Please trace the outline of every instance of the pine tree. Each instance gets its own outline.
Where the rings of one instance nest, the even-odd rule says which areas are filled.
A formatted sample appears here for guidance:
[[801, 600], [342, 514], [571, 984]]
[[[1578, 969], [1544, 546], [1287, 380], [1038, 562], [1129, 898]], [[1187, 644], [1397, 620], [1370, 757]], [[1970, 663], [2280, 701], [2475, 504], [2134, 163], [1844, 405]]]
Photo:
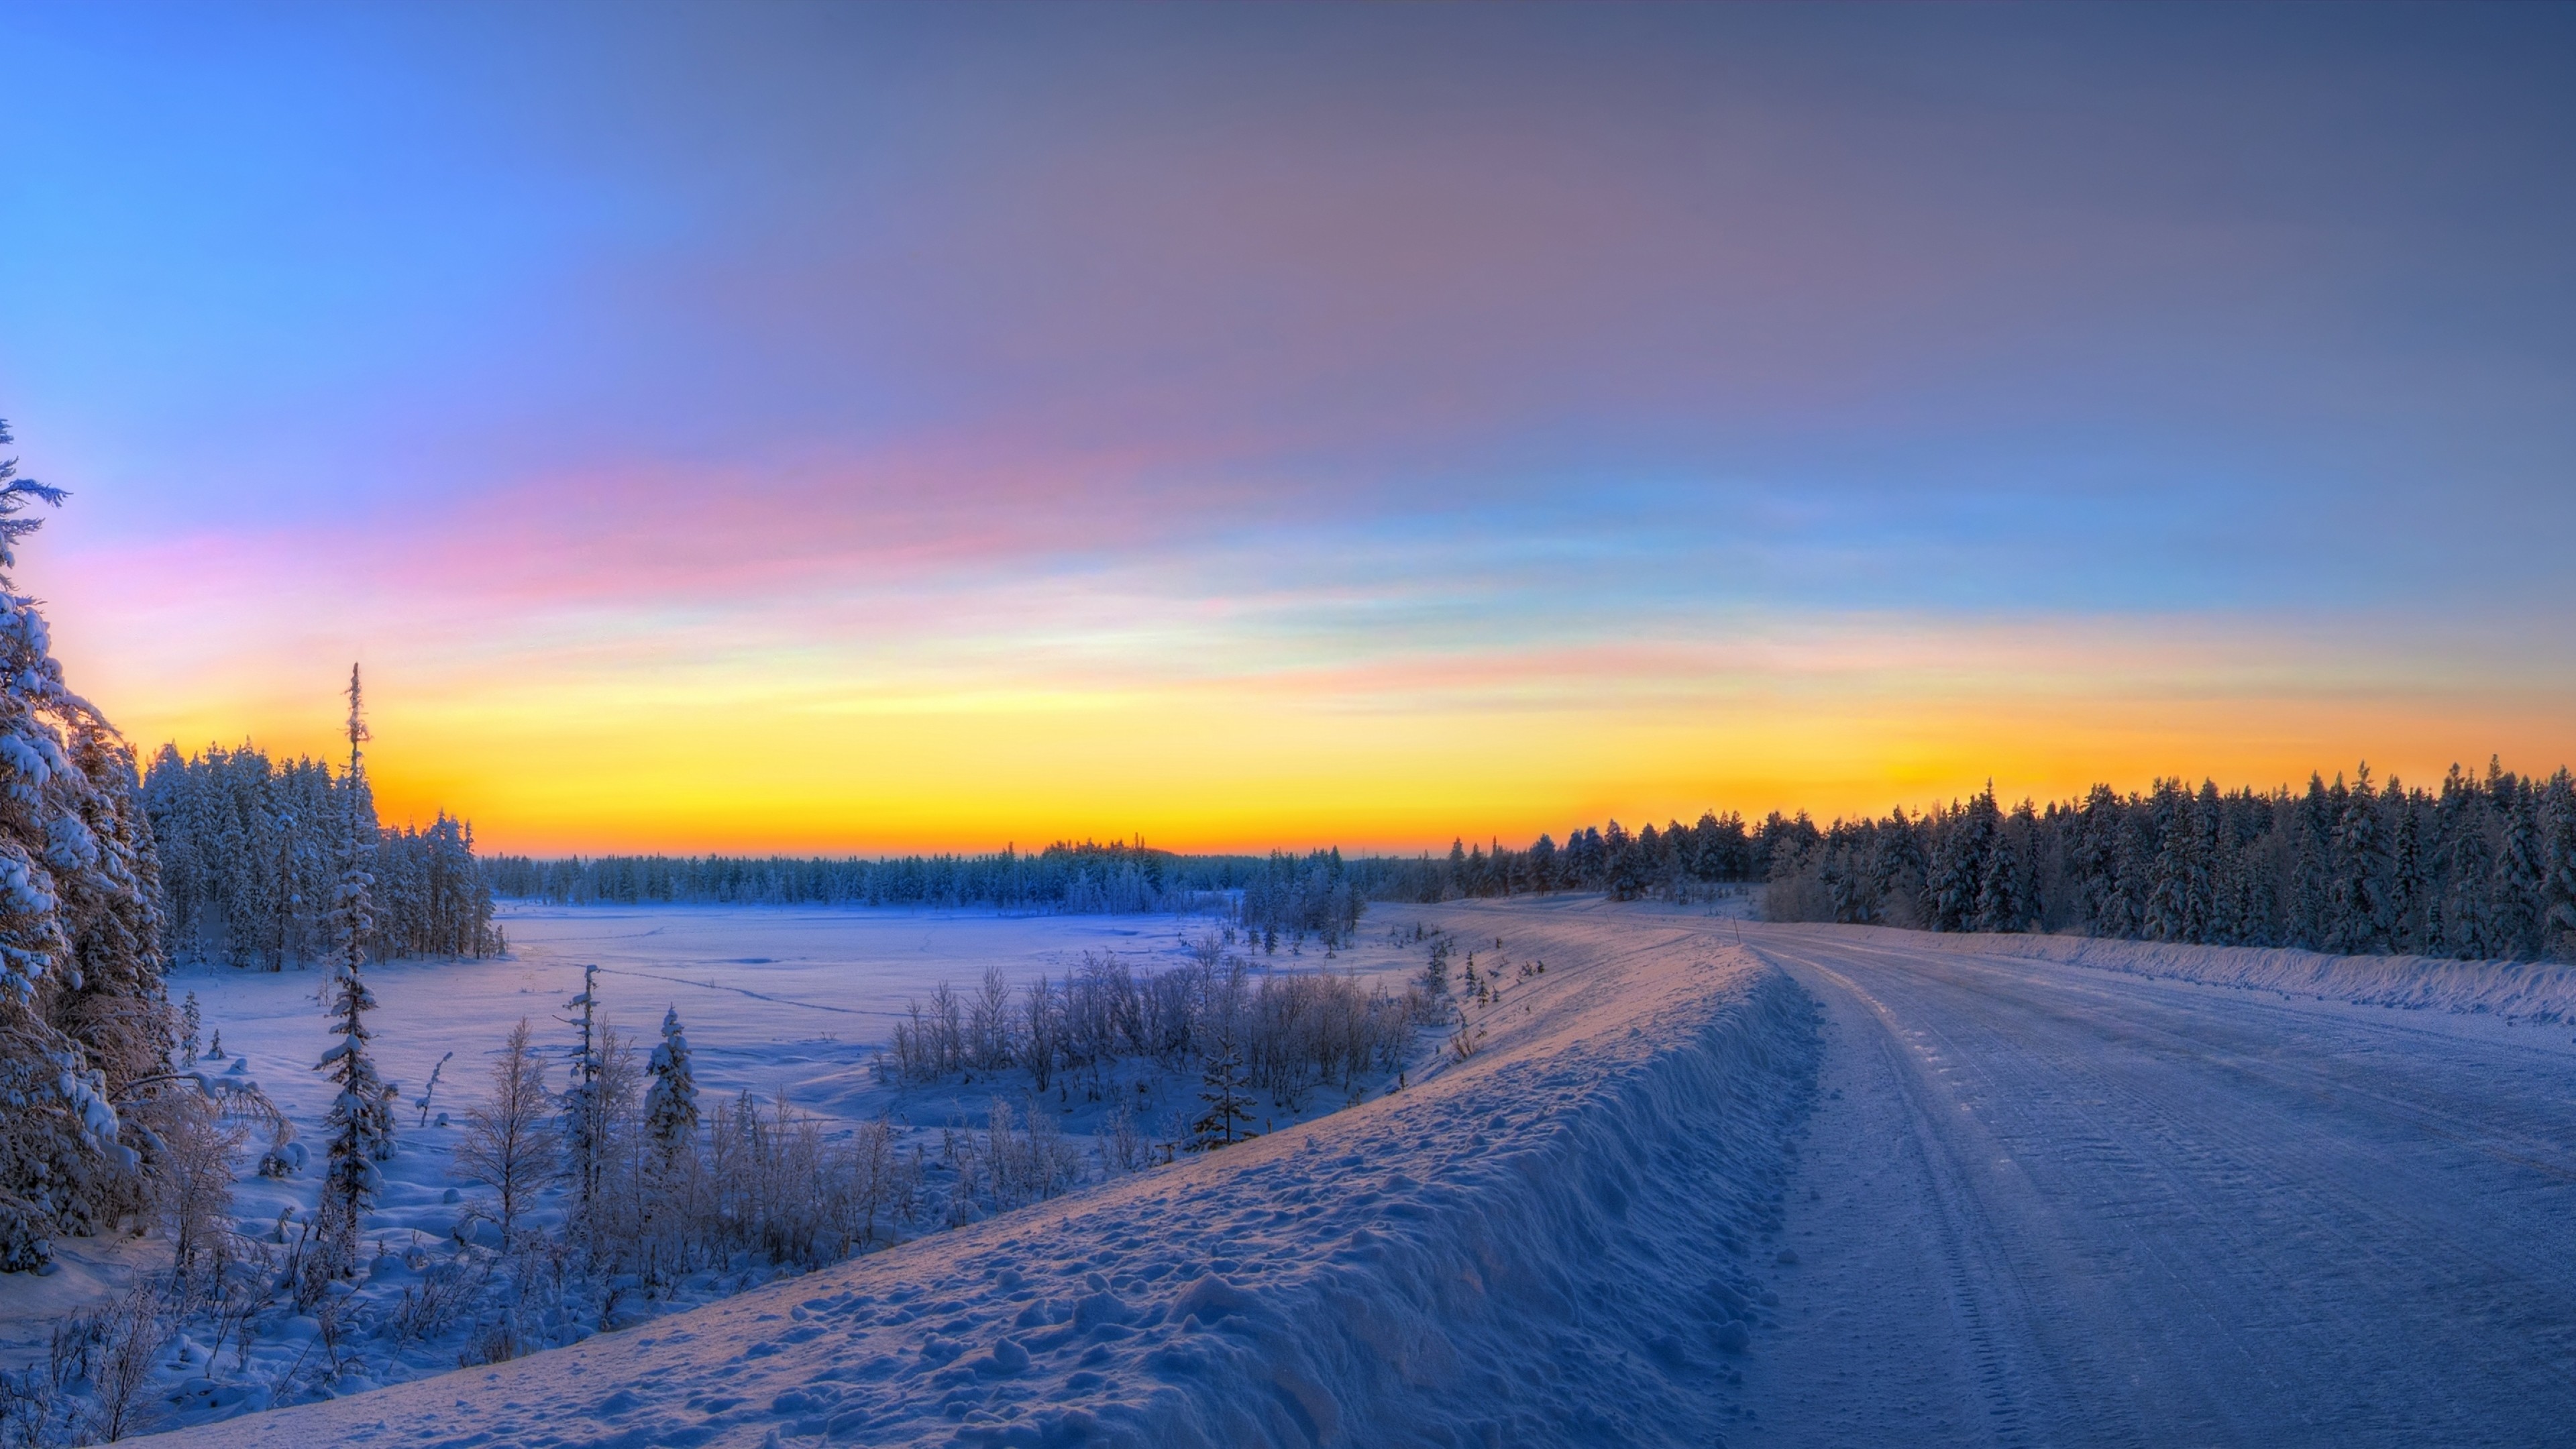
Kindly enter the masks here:
[[2496, 954], [2496, 940], [2490, 921], [2488, 905], [2493, 862], [2483, 820], [2469, 812], [2456, 821], [2448, 866], [2448, 888], [2444, 912], [2447, 950], [2458, 959], [2486, 959]]
[[1958, 931], [1975, 929], [1988, 856], [1992, 849], [1999, 815], [1989, 788], [1971, 801], [1965, 810], [1954, 810], [1936, 835], [1932, 854], [1931, 925], [1937, 931]]
[[2016, 933], [2028, 930], [2034, 912], [2027, 854], [2028, 833], [2019, 818], [1998, 824], [1993, 835], [1977, 897], [1975, 929], [1987, 932]]
[[2291, 864], [2288, 943], [2309, 949], [2323, 949], [2327, 934], [2333, 884], [2332, 835], [2340, 804], [2327, 792], [2320, 775], [2312, 773], [2307, 793], [2292, 806], [2293, 858]]
[[606, 1111], [600, 1088], [601, 1058], [597, 1026], [596, 965], [585, 965], [583, 991], [566, 1005], [579, 1010], [580, 1042], [562, 1104], [565, 1174], [574, 1189], [574, 1222], [588, 1223], [601, 1186], [606, 1153]]
[[688, 1045], [674, 1006], [667, 1008], [660, 1041], [652, 1053], [647, 1068], [651, 1080], [644, 1106], [645, 1125], [663, 1165], [667, 1165], [692, 1142], [700, 1115]]
[[2576, 781], [2562, 768], [2548, 786], [2545, 803], [2544, 859], [2547, 869], [2544, 893], [2547, 921], [2571, 954], [2576, 954]]
[[2406, 795], [2393, 777], [2387, 795], [2396, 819], [2391, 844], [2391, 889], [2389, 902], [2390, 946], [2398, 952], [2417, 952], [2426, 945], [2426, 911], [2430, 894], [2430, 878], [2422, 834], [2422, 817], [2418, 797]]
[[2089, 934], [2118, 936], [2119, 914], [2112, 901], [2115, 887], [2117, 850], [2123, 815], [2117, 797], [2108, 785], [2098, 784], [2091, 789], [2079, 814], [2076, 838], [2069, 861], [2074, 878], [2079, 920]]
[[63, 491], [17, 476], [15, 459], [0, 459], [0, 1272], [33, 1269], [49, 1261], [53, 1233], [94, 1233], [143, 1202], [142, 1158], [125, 1136], [142, 1141], [111, 1106], [133, 1083], [163, 1072], [174, 1037], [162, 977], [158, 863], [139, 797], [132, 751], [96, 709], [68, 689], [36, 601], [14, 592], [15, 548], [40, 522], [16, 516], [32, 504], [59, 505]]
[[373, 928], [372, 879], [365, 867], [373, 830], [358, 808], [362, 742], [367, 739], [358, 669], [353, 664], [347, 726], [350, 789], [344, 862], [337, 906], [332, 918], [338, 945], [334, 963], [332, 1021], [340, 1040], [317, 1064], [341, 1088], [325, 1120], [330, 1134], [321, 1214], [337, 1271], [351, 1271], [362, 1217], [381, 1191], [382, 1179], [377, 1165], [395, 1155], [394, 1089], [377, 1072], [367, 1045], [372, 1036], [364, 1017], [377, 1006], [362, 977], [368, 940]]
[[2341, 954], [2365, 954], [2384, 948], [2388, 933], [2387, 878], [2391, 869], [2388, 847], [2380, 825], [2379, 798], [2372, 785], [2366, 761], [2357, 770], [2357, 782], [2345, 795], [2333, 839], [2334, 876], [2331, 884], [2326, 949]]
[[2545, 945], [2545, 896], [2547, 871], [2533, 792], [2508, 778], [2498, 796], [2503, 826], [2491, 876], [2490, 901], [2495, 950], [2516, 960], [2538, 957]]
[[2140, 934], [2149, 941], [2183, 941], [2189, 939], [2190, 886], [2194, 865], [2190, 857], [2199, 840], [2190, 820], [2191, 801], [2174, 782], [2158, 781], [2156, 789], [2156, 812], [2163, 817], [2145, 910], [2140, 923]]
[[1204, 1061], [1201, 1097], [1208, 1111], [1191, 1126], [1198, 1147], [1205, 1149], [1220, 1147], [1258, 1135], [1243, 1128], [1250, 1121], [1249, 1102], [1240, 1053], [1233, 1031], [1227, 1030]]

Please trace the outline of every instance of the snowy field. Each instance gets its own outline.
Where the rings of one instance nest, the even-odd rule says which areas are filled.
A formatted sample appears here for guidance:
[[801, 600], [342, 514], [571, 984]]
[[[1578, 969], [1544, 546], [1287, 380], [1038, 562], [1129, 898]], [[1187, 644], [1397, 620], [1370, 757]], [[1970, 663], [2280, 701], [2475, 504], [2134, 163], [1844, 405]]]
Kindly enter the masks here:
[[1373, 912], [1372, 930], [1421, 918], [1550, 962], [1473, 1016], [1484, 1040], [1389, 1096], [1277, 1135], [519, 1362], [207, 1427], [187, 1441], [212, 1445], [394, 1444], [2127, 1444], [2540, 1444], [2562, 1439], [2576, 1403], [2576, 1044], [2548, 1012], [2398, 1010], [2353, 1002], [2380, 989], [2383, 962], [2302, 968], [2322, 993], [2243, 989], [2261, 962], [2138, 946], [2127, 970], [2034, 955], [2037, 943], [1727, 921], [1582, 898]]
[[[1508, 972], [1499, 998], [1469, 1012], [1473, 1055], [1445, 1054], [1393, 1094], [1257, 1141], [994, 1219], [550, 1355], [200, 1429], [200, 1443], [1079, 1443], [1609, 1443], [1708, 1442], [1707, 1430], [1741, 1408], [1741, 1351], [1766, 1329], [1780, 1177], [1813, 1070], [1811, 1010], [1786, 977], [1705, 933], [1706, 920], [1651, 921], [1588, 899], [1509, 907], [1461, 906], [1426, 912], [1467, 940], [1503, 938], [1508, 962], [1547, 962], [1545, 973]], [[1373, 911], [1369, 929], [1408, 924], [1415, 912]]]
[[[577, 1038], [564, 1004], [582, 990], [584, 965], [596, 965], [604, 1018], [649, 1048], [667, 1007], [679, 1010], [694, 1048], [696, 1077], [709, 1111], [742, 1091], [770, 1105], [780, 1093], [834, 1135], [881, 1116], [897, 1121], [912, 1142], [934, 1142], [940, 1129], [981, 1127], [996, 1096], [1028, 1106], [1025, 1080], [959, 1081], [902, 1089], [883, 1082], [875, 1062], [907, 1000], [927, 997], [943, 982], [967, 992], [992, 966], [1018, 990], [1043, 974], [1059, 982], [1087, 956], [1115, 956], [1143, 974], [1188, 961], [1188, 944], [1220, 929], [1210, 917], [1045, 916], [749, 907], [554, 908], [505, 907], [511, 955], [497, 960], [392, 962], [369, 968], [377, 1062], [400, 1089], [401, 1154], [386, 1166], [387, 1190], [364, 1226], [364, 1255], [442, 1252], [483, 1190], [453, 1173], [450, 1157], [464, 1109], [487, 1094], [489, 1068], [512, 1025], [525, 1016], [558, 1062]], [[173, 1001], [195, 995], [213, 1070], [258, 1082], [295, 1124], [314, 1161], [292, 1178], [259, 1178], [249, 1169], [268, 1143], [256, 1132], [241, 1154], [235, 1216], [245, 1236], [277, 1245], [280, 1214], [313, 1208], [330, 1083], [312, 1068], [330, 1041], [316, 996], [327, 977], [318, 967], [273, 973], [188, 964], [168, 980]], [[96, 1306], [167, 1255], [158, 1243], [65, 1239], [57, 1273], [0, 1281], [0, 1367], [39, 1361], [63, 1314]], [[246, 1360], [186, 1343], [162, 1377], [195, 1395], [163, 1416], [184, 1423], [260, 1408], [312, 1369], [309, 1319], [264, 1335]], [[1341, 953], [1253, 955], [1257, 975], [1320, 969], [1398, 984], [1421, 968], [1423, 947], [1391, 943], [1380, 929]], [[1097, 1095], [1146, 1106], [1145, 1118], [1196, 1109], [1195, 1084], [1141, 1063], [1122, 1063]], [[339, 1390], [453, 1368], [458, 1345], [436, 1340], [378, 1360]], [[1060, 1089], [1047, 1105], [1069, 1144], [1095, 1173], [1099, 1100]], [[772, 1275], [767, 1266], [748, 1264], [685, 1284], [678, 1301], [704, 1301]], [[359, 1317], [417, 1280], [391, 1266], [366, 1274], [358, 1290]], [[1292, 1114], [1264, 1100], [1254, 1108], [1266, 1121], [1310, 1115], [1339, 1103], [1314, 1101]]]

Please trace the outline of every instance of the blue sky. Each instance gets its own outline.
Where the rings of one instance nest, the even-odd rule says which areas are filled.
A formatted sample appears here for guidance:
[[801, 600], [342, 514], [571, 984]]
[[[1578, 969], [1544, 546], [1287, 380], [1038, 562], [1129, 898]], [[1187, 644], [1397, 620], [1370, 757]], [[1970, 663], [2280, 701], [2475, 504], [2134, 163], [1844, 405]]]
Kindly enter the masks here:
[[[2536, 7], [1628, 8], [0, 7], [0, 401], [30, 472], [76, 490], [20, 577], [52, 601], [76, 678], [140, 739], [320, 741], [335, 673], [354, 654], [385, 678], [388, 789], [470, 811], [507, 842], [880, 845], [1057, 829], [1223, 842], [1532, 833], [1574, 813], [1913, 803], [1984, 779], [2044, 793], [2177, 771], [2260, 782], [2360, 758], [2419, 774], [2495, 749], [2544, 769], [2569, 755], [2576, 403], [2576, 11]], [[695, 776], [746, 728], [818, 773], [798, 787]], [[1156, 775], [1175, 756], [1251, 775], [1233, 806]], [[1504, 702], [1526, 726], [1459, 752]], [[1046, 740], [996, 776], [995, 740]]]

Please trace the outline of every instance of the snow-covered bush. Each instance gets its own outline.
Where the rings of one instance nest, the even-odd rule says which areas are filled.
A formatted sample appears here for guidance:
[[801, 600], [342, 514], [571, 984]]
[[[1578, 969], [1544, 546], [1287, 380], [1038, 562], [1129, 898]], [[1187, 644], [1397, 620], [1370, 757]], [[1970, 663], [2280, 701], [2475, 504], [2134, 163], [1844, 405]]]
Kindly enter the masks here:
[[943, 983], [927, 1004], [913, 1000], [895, 1029], [891, 1051], [897, 1076], [917, 1084], [1008, 1064], [1027, 1072], [1038, 1091], [1050, 1090], [1061, 1073], [1098, 1101], [1103, 1070], [1121, 1060], [1148, 1059], [1174, 1070], [1196, 1070], [1217, 1041], [1232, 1041], [1244, 1084], [1291, 1108], [1318, 1087], [1350, 1090], [1366, 1077], [1392, 1069], [1416, 1030], [1439, 1012], [1431, 995], [1418, 985], [1399, 997], [1364, 987], [1351, 978], [1318, 973], [1255, 974], [1211, 936], [1182, 965], [1140, 977], [1116, 956], [1090, 952], [1059, 984], [1043, 976], [1029, 986], [1019, 1013], [987, 1013], [986, 1004], [998, 998], [999, 978], [990, 975], [972, 1007], [960, 1013], [958, 996]]

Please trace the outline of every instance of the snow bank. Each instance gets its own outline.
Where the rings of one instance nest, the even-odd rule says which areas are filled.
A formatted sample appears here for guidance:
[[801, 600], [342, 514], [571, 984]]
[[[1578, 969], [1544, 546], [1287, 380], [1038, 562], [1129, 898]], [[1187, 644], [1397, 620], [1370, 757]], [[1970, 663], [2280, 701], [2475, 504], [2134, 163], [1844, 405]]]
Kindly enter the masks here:
[[2411, 1009], [2433, 1009], [2541, 1021], [2576, 1020], [2576, 966], [2553, 962], [2468, 961], [2414, 956], [2339, 956], [2288, 948], [2229, 947], [2053, 936], [1931, 933], [1877, 928], [1830, 927], [1837, 933], [1859, 933], [1915, 949], [2056, 961], [2136, 975]]
[[1733, 1360], [1769, 1326], [1761, 1277], [1791, 1139], [1813, 1084], [1814, 1008], [1782, 974], [1739, 951], [1709, 947], [1690, 931], [1593, 908], [1518, 915], [1466, 907], [1439, 912], [1463, 934], [1503, 932], [1507, 946], [1479, 960], [1506, 984], [1494, 1004], [1468, 1012], [1482, 1047], [1391, 1096], [1281, 1134], [553, 1353], [197, 1429], [165, 1442], [211, 1445], [410, 1444], [673, 1445], [792, 1443], [1447, 1445], [1550, 1442], [1708, 1443], [1738, 1393]]

